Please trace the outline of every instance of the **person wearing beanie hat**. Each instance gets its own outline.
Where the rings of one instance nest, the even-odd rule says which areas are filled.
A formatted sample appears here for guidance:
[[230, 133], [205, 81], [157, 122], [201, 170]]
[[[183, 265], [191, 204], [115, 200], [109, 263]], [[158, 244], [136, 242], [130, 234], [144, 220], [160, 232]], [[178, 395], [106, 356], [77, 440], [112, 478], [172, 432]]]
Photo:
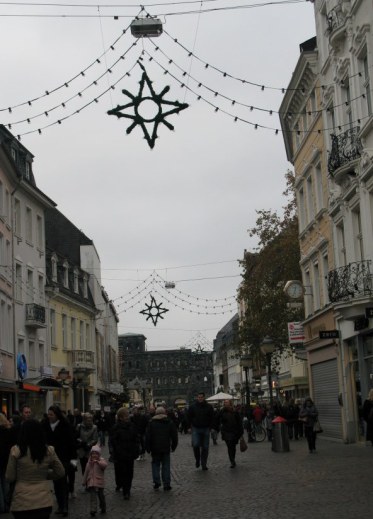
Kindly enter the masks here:
[[98, 497], [101, 513], [106, 513], [106, 501], [104, 491], [105, 484], [104, 477], [104, 472], [107, 467], [108, 463], [101, 455], [101, 449], [98, 445], [94, 445], [91, 449], [81, 485], [86, 486], [90, 494], [90, 514], [93, 518], [97, 512], [97, 497]]
[[155, 411], [155, 415], [150, 421], [146, 430], [146, 451], [152, 455], [152, 467], [153, 487], [156, 491], [160, 488], [162, 479], [164, 491], [171, 491], [171, 485], [170, 456], [170, 451], [174, 452], [178, 444], [178, 434], [176, 426], [174, 422], [168, 418], [165, 408], [160, 405]]

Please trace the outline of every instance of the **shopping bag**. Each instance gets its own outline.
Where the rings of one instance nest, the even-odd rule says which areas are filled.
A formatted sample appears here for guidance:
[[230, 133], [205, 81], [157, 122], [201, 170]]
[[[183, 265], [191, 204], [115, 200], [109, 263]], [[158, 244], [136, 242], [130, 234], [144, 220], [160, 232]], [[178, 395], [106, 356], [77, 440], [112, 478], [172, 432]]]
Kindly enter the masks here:
[[245, 452], [246, 451], [248, 447], [246, 442], [244, 438], [242, 437], [241, 437], [239, 442], [240, 450], [241, 452]]
[[317, 419], [314, 424], [313, 427], [313, 431], [316, 433], [322, 433], [323, 431], [323, 430], [320, 423], [318, 419]]

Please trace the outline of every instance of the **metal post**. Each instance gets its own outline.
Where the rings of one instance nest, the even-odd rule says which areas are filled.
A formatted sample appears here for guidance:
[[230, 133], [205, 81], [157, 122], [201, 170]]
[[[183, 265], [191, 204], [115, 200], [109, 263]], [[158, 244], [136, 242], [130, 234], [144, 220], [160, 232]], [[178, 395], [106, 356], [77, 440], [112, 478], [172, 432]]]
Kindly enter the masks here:
[[246, 400], [246, 404], [250, 406], [250, 389], [248, 379], [248, 367], [244, 367], [245, 375], [245, 382]]
[[272, 407], [273, 403], [273, 395], [272, 380], [271, 361], [271, 354], [267, 354], [268, 375], [268, 382], [269, 390], [270, 404]]

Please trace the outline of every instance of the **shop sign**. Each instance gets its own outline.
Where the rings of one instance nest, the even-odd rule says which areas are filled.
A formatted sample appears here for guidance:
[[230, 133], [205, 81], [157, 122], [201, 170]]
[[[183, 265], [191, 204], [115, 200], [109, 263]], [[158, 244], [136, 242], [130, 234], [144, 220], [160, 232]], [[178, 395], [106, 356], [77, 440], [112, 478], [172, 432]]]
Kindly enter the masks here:
[[360, 317], [354, 321], [354, 331], [359, 331], [361, 330], [369, 327], [369, 319], [366, 317]]
[[288, 325], [288, 331], [289, 343], [290, 345], [303, 343], [305, 339], [304, 330], [303, 326], [301, 322], [289, 322]]
[[319, 338], [322, 339], [335, 339], [339, 338], [339, 331], [337, 330], [326, 330], [322, 331], [319, 331]]
[[373, 318], [373, 307], [369, 307], [365, 308], [365, 314], [366, 318]]

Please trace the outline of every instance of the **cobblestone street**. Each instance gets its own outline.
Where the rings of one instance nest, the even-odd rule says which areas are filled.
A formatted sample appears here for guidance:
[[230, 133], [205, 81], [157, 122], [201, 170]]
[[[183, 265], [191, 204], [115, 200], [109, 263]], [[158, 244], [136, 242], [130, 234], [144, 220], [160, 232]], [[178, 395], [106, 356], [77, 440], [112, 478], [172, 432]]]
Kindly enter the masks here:
[[[113, 464], [109, 465], [106, 474], [107, 518], [125, 517], [132, 519], [181, 519], [203, 517], [209, 519], [244, 518], [267, 519], [315, 519], [332, 519], [371, 519], [373, 506], [372, 477], [373, 448], [360, 444], [347, 445], [318, 439], [316, 454], [309, 455], [305, 439], [290, 443], [291, 452], [273, 453], [269, 442], [251, 444], [245, 453], [237, 452], [237, 468], [231, 469], [227, 458], [226, 445], [219, 441], [217, 446], [210, 445], [209, 470], [205, 471], [195, 468], [190, 436], [179, 435], [179, 447], [172, 456], [172, 492], [153, 491], [149, 454], [143, 462], [135, 462], [135, 471], [131, 499], [125, 502], [121, 493], [115, 492]], [[89, 496], [81, 491], [79, 474], [76, 485], [78, 497], [70, 501], [69, 519], [89, 517]], [[103, 453], [107, 457], [107, 447]], [[12, 516], [4, 514], [4, 519]]]

